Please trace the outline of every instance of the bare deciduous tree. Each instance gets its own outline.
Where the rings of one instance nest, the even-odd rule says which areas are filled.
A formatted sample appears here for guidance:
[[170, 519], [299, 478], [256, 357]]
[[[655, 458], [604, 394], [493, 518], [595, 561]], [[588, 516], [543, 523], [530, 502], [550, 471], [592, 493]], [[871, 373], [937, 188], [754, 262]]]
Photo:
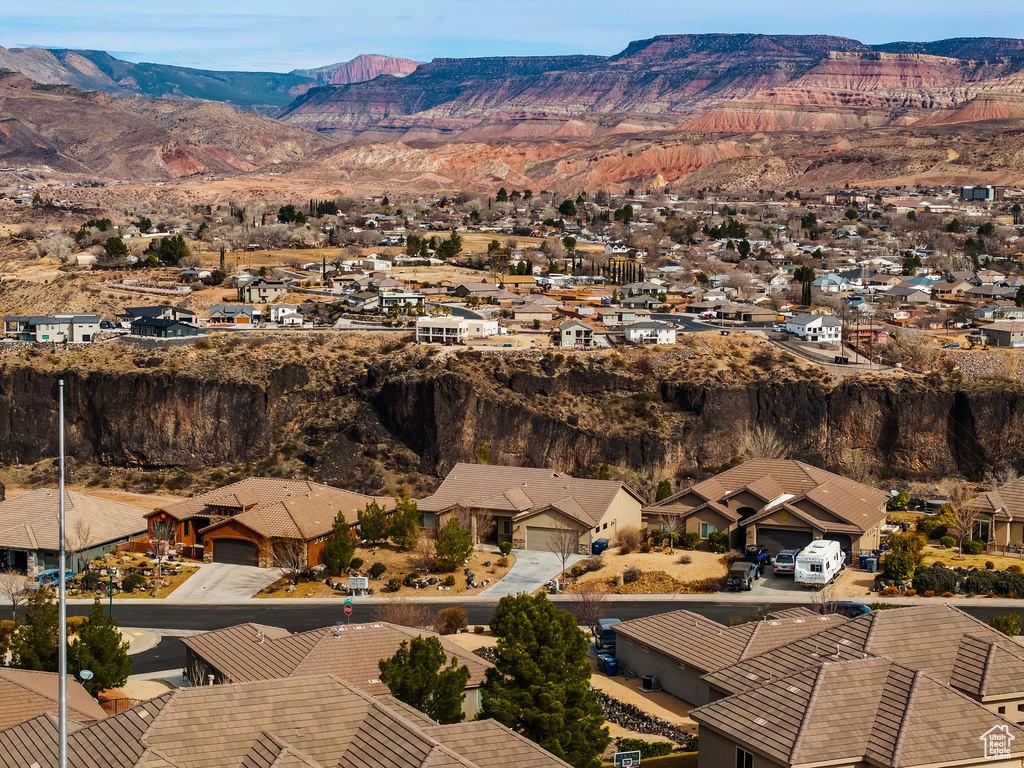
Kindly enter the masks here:
[[161, 574], [161, 558], [167, 555], [168, 552], [175, 542], [175, 532], [174, 525], [169, 521], [156, 521], [153, 525], [150, 540], [151, 547], [156, 565], [156, 574], [159, 578]]
[[577, 618], [578, 624], [589, 628], [595, 626], [607, 613], [609, 601], [607, 596], [596, 582], [590, 581], [579, 585], [572, 594], [572, 611]]
[[788, 446], [785, 441], [773, 427], [760, 425], [750, 428], [745, 428], [739, 439], [739, 454], [744, 460], [763, 459], [785, 459], [788, 454]]
[[295, 583], [300, 575], [308, 570], [308, 552], [306, 542], [298, 538], [284, 538], [274, 540], [272, 547], [275, 567], [281, 568], [284, 575], [291, 581]]
[[85, 570], [81, 561], [81, 554], [89, 549], [92, 543], [93, 539], [91, 527], [87, 520], [83, 518], [78, 518], [71, 525], [69, 529], [65, 533], [65, 546], [68, 552], [75, 560], [77, 570]]
[[420, 573], [425, 573], [434, 567], [434, 542], [425, 537], [420, 537], [411, 553], [410, 558], [412, 566]]
[[376, 606], [375, 616], [378, 621], [424, 630], [433, 630], [435, 616], [426, 604], [421, 603], [398, 597], [391, 598]]
[[549, 550], [555, 553], [560, 559], [562, 572], [564, 573], [569, 557], [579, 553], [579, 541], [580, 535], [577, 530], [558, 521], [549, 537]]
[[26, 601], [29, 594], [29, 579], [25, 576], [14, 571], [9, 570], [4, 572], [0, 572], [0, 597], [4, 598], [10, 601], [12, 610], [12, 621], [16, 616], [17, 608]]
[[459, 524], [465, 531], [469, 532], [473, 543], [477, 544], [487, 539], [495, 530], [497, 523], [496, 519], [486, 511], [475, 510], [458, 502], [453, 509], [452, 513]]
[[959, 555], [963, 557], [963, 541], [972, 535], [979, 516], [978, 510], [972, 507], [969, 503], [974, 495], [971, 486], [963, 480], [955, 479], [946, 483], [945, 490], [949, 506], [956, 521], [948, 530], [950, 535], [954, 536], [958, 541]]

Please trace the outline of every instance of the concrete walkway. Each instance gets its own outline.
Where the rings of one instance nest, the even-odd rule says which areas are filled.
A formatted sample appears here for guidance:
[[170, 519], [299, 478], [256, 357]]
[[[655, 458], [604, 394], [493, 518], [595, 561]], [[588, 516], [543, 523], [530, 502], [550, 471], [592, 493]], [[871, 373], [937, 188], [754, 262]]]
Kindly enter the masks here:
[[[545, 583], [559, 575], [562, 569], [561, 557], [551, 551], [518, 550], [513, 553], [517, 560], [503, 578], [478, 594], [490, 599], [494, 599], [523, 592], [530, 594], [543, 587]], [[566, 569], [585, 557], [580, 555], [571, 555], [566, 562]]]
[[281, 578], [282, 572], [277, 568], [263, 568], [222, 563], [206, 563], [201, 566], [199, 571], [188, 579], [165, 599], [166, 602], [229, 602], [248, 599], [260, 590]]

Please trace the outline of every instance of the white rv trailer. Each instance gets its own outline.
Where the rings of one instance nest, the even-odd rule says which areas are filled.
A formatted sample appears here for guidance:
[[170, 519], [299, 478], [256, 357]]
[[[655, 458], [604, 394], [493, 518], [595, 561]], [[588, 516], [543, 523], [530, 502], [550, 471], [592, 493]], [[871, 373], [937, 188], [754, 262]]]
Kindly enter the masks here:
[[820, 587], [828, 584], [842, 571], [845, 561], [845, 557], [838, 541], [824, 540], [815, 540], [801, 551], [796, 558], [794, 574], [794, 583], [803, 586]]

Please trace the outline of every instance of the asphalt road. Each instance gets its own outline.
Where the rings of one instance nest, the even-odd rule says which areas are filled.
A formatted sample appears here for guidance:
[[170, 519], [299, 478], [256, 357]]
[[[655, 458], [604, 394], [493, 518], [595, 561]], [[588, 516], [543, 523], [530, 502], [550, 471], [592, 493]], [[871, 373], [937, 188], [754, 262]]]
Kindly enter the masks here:
[[[345, 618], [339, 604], [336, 608], [322, 605], [258, 605], [259, 601], [252, 601], [255, 605], [212, 605], [208, 606], [136, 605], [115, 606], [115, 616], [122, 626], [131, 627], [209, 630], [249, 622], [281, 627], [293, 632], [304, 631], [330, 625]], [[625, 620], [681, 609], [689, 610], [724, 624], [733, 616], [743, 616], [764, 605], [756, 601], [747, 603], [648, 601], [630, 603], [617, 600], [609, 606], [609, 615]], [[151, 650], [135, 655], [133, 673], [142, 674], [180, 668], [184, 663], [184, 647], [179, 638], [167, 637]], [[489, 624], [496, 602], [450, 603], [466, 609], [469, 624]], [[1009, 609], [970, 604], [956, 606], [982, 620], [994, 615], [1007, 614]], [[375, 618], [373, 605], [356, 605], [352, 621], [366, 621]], [[431, 609], [439, 610], [450, 605], [442, 603], [430, 603]], [[571, 608], [571, 604], [561, 603], [564, 608]]]

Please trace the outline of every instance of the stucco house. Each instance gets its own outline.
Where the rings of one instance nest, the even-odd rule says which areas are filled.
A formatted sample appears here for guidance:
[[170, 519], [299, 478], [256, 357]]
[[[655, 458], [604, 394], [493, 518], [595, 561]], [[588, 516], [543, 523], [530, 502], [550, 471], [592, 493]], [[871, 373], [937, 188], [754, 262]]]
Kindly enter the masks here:
[[672, 325], [658, 321], [642, 321], [625, 326], [624, 332], [626, 343], [637, 344], [651, 344], [668, 345], [675, 344], [677, 331]]
[[271, 303], [288, 292], [288, 288], [284, 281], [265, 278], [257, 278], [237, 289], [237, 301], [253, 304]]
[[793, 334], [806, 341], [817, 342], [836, 342], [840, 340], [842, 324], [841, 319], [833, 315], [817, 315], [809, 313], [805, 313], [796, 316], [786, 321], [785, 326], [786, 332]]
[[559, 342], [559, 346], [565, 348], [578, 348], [589, 349], [594, 346], [593, 329], [591, 326], [578, 320], [571, 320], [559, 326], [558, 330]]

